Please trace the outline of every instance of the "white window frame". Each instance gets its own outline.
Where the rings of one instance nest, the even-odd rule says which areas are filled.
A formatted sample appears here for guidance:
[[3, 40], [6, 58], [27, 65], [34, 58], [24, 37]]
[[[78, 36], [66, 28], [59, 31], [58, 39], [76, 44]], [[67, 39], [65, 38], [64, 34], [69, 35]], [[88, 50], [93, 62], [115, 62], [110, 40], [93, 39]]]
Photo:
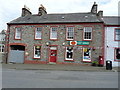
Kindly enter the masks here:
[[[92, 40], [92, 32], [92, 27], [84, 27], [83, 38], [85, 40]], [[90, 38], [91, 37], [90, 39], [88, 34], [88, 36], [85, 36], [85, 33], [91, 33], [91, 34]], [[91, 28], [91, 29], [89, 29], [87, 28]], [[88, 38], [85, 38], [86, 37]]]
[[[66, 40], [70, 40], [74, 40], [74, 27], [72, 25], [71, 27], [69, 26], [67, 27], [66, 36]], [[72, 38], [73, 39], [71, 39], [71, 38]]]
[[71, 47], [72, 49], [71, 53], [72, 51], [72, 58], [71, 59], [67, 58], [67, 52], [70, 52], [66, 49], [70, 46], [67, 46], [65, 50], [66, 54], [65, 52], [65, 60], [68, 60], [73, 61], [73, 53], [74, 55], [73, 47]]
[[[50, 32], [50, 39], [55, 40], [57, 40], [58, 34], [57, 33], [58, 27], [51, 27]], [[52, 34], [57, 34], [55, 35], [57, 37], [54, 37], [54, 35]], [[53, 31], [54, 30], [56, 31]]]
[[[35, 39], [42, 39], [42, 27], [38, 27], [36, 28], [35, 29]], [[39, 31], [38, 32], [38, 30], [39, 30]]]
[[21, 27], [16, 27], [15, 30], [15, 39], [21, 39], [22, 30]]
[[[41, 57], [41, 46], [37, 45], [35, 46], [34, 47], [34, 58], [36, 59], [40, 59]], [[36, 47], [40, 47], [39, 51], [40, 55], [39, 58], [35, 53], [36, 49], [35, 51]]]

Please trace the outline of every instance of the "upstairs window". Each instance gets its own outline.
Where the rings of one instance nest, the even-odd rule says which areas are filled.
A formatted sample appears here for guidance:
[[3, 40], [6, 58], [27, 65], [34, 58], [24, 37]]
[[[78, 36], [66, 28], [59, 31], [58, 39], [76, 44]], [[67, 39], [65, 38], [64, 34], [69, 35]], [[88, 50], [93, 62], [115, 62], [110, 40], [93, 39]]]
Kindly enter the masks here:
[[73, 40], [74, 38], [74, 27], [67, 27], [66, 38], [68, 40]]
[[50, 34], [50, 39], [55, 40], [57, 39], [57, 29], [59, 28], [55, 27], [51, 27]]
[[42, 39], [42, 27], [37, 27], [35, 30], [35, 39]]
[[92, 27], [84, 27], [84, 32], [83, 37], [84, 35], [84, 40], [92, 40]]
[[39, 45], [35, 46], [34, 47], [34, 58], [36, 59], [40, 59], [41, 57], [41, 46], [37, 46]]
[[15, 39], [21, 39], [22, 33], [22, 29], [19, 27], [18, 26], [15, 30]]
[[120, 28], [118, 29], [119, 28], [115, 29], [115, 39], [116, 41], [120, 41]]

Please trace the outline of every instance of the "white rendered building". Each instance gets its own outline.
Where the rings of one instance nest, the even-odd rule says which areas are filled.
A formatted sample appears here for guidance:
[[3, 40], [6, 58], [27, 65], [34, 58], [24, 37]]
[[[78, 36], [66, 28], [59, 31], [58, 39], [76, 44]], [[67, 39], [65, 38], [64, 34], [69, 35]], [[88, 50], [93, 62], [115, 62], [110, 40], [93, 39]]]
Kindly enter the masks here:
[[119, 23], [120, 17], [114, 16], [105, 16], [107, 17], [103, 17], [103, 19], [105, 23], [105, 58], [104, 56], [105, 60], [105, 65], [106, 63], [107, 59], [108, 60], [112, 61], [112, 66], [115, 67], [120, 66], [120, 21]]

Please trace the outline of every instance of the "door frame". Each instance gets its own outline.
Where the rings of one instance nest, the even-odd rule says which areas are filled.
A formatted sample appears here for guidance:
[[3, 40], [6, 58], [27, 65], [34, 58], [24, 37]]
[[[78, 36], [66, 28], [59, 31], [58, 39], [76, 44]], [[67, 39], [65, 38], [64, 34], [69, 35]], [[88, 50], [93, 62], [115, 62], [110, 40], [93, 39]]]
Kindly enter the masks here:
[[56, 62], [52, 62], [54, 63], [57, 63], [58, 53], [58, 45], [49, 45], [48, 48], [48, 63], [50, 63], [50, 53], [51, 55], [50, 50], [51, 50], [50, 47], [56, 47], [57, 53], [56, 58]]

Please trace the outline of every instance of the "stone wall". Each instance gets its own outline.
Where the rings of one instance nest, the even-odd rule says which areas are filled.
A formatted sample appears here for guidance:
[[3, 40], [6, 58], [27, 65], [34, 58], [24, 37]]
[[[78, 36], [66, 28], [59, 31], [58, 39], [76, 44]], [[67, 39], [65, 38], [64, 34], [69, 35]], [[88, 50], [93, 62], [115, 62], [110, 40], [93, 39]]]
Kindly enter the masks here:
[[[33, 59], [33, 49], [34, 45], [37, 45], [38, 44], [42, 46], [41, 50], [42, 54], [42, 56], [40, 60], [41, 61], [48, 61], [48, 47], [46, 46], [46, 42], [50, 42], [51, 45], [58, 45], [58, 53], [57, 62], [67, 62], [63, 60], [65, 60], [65, 47], [66, 46], [68, 46], [68, 41], [66, 41], [66, 27], [70, 25], [70, 26], [74, 24], [64, 25], [66, 24], [60, 25], [56, 24], [58, 25], [52, 24], [54, 25], [21, 25], [22, 29], [22, 40], [14, 40], [15, 27], [17, 26], [11, 26], [10, 29], [10, 36], [9, 43], [23, 43], [27, 45], [26, 50], [29, 54], [25, 59], [28, 60], [35, 60], [37, 59]], [[103, 28], [103, 25], [101, 24], [97, 24], [98, 23], [94, 24], [77, 24], [73, 25], [75, 26], [75, 41], [83, 41], [83, 27], [86, 26], [92, 26], [93, 28], [93, 34], [92, 38], [93, 37], [92, 41], [90, 41], [90, 45], [86, 47], [97, 47], [97, 49], [93, 50], [92, 51], [92, 60], [94, 60], [98, 59], [99, 56], [103, 53], [101, 48], [102, 46], [103, 40], [102, 42], [103, 38], [102, 40], [103, 36], [103, 31], [102, 33]], [[83, 63], [82, 60], [83, 52], [82, 48], [86, 46], [74, 46], [74, 62], [70, 62], [73, 63]], [[58, 39], [59, 40], [55, 41], [49, 39], [50, 29], [51, 26], [58, 26]], [[38, 27], [36, 26], [41, 26], [43, 27], [42, 40], [34, 40], [34, 31], [35, 27]], [[65, 42], [65, 45], [64, 47], [62, 44], [62, 43]]]

